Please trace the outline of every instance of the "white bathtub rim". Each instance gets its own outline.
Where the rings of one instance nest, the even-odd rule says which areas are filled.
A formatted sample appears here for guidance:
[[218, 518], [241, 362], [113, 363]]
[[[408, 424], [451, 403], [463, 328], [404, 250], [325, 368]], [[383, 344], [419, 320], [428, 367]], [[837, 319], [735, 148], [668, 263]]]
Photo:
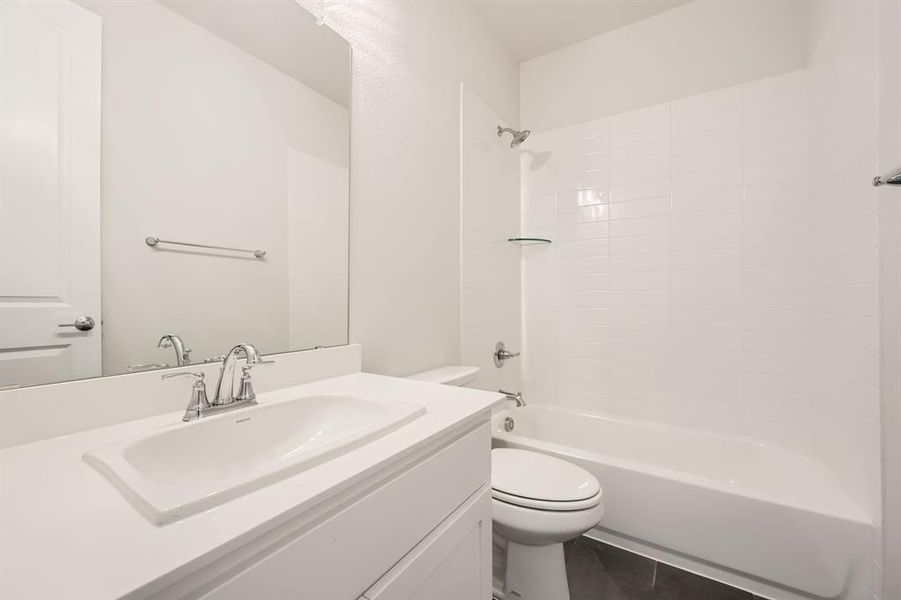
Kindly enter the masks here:
[[[696, 428], [681, 424], [669, 423], [620, 415], [615, 413], [595, 412], [580, 408], [544, 404], [529, 402], [528, 408], [557, 413], [563, 413], [632, 425], [639, 425], [648, 429], [671, 430], [686, 432], [694, 435], [728, 441], [736, 441], [762, 447], [777, 448], [786, 452], [800, 455], [810, 460], [815, 460], [796, 449], [769, 440], [765, 440], [738, 433], [723, 433], [700, 428]], [[493, 410], [493, 414], [503, 413], [515, 416], [517, 407], [503, 405]]]
[[[873, 521], [835, 481], [837, 489], [843, 494], [841, 509], [803, 503], [791, 499], [760, 492], [753, 488], [737, 485], [731, 486], [716, 478], [633, 460], [538, 439], [519, 434], [500, 431], [497, 427], [492, 427], [492, 436], [503, 442], [515, 444], [525, 449], [534, 448], [591, 462], [598, 462], [659, 477], [667, 480], [719, 491], [733, 496], [752, 499], [828, 517], [840, 519], [869, 527], [873, 527]], [[640, 425], [656, 428], [684, 430], [696, 434], [734, 440], [738, 439], [760, 446], [771, 446], [783, 451], [800, 454], [794, 450], [745, 436], [733, 436], [672, 425], [602, 414], [591, 413], [550, 406], [534, 405], [535, 408]], [[516, 409], [506, 407], [496, 413], [500, 416], [516, 416]], [[804, 458], [822, 467], [821, 463], [814, 458], [801, 454]]]

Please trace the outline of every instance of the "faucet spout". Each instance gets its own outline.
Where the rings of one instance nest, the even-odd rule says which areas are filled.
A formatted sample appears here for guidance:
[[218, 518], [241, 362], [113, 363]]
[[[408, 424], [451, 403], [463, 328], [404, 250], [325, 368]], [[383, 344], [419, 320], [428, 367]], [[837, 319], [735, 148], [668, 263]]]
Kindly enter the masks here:
[[234, 378], [234, 374], [237, 362], [241, 358], [246, 358], [246, 364], [245, 369], [252, 365], [264, 362], [261, 355], [254, 346], [248, 343], [242, 343], [236, 345], [231, 348], [224, 358], [214, 396], [211, 404], [216, 405], [222, 405], [229, 404], [235, 401]]
[[517, 407], [523, 407], [527, 405], [523, 398], [522, 392], [510, 392], [498, 389], [498, 392], [505, 395], [507, 399], [513, 401]]
[[168, 333], [163, 335], [158, 342], [158, 348], [166, 348], [173, 347], [176, 354], [176, 365], [179, 366], [190, 364], [190, 360], [189, 356], [192, 350], [186, 348], [180, 336], [172, 333]]

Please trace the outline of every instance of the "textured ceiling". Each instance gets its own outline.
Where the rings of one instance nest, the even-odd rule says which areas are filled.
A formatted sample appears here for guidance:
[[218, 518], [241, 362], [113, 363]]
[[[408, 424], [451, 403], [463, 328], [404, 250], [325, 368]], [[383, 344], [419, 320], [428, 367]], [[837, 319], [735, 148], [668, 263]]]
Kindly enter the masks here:
[[498, 36], [513, 53], [521, 60], [529, 59], [630, 24], [686, 3], [689, 0], [469, 0], [470, 4], [480, 12]]

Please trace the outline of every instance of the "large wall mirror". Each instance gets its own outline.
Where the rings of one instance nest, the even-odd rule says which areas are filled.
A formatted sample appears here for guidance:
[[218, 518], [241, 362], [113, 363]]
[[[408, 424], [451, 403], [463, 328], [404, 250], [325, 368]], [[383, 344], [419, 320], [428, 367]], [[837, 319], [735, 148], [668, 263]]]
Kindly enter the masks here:
[[23, 386], [215, 361], [236, 341], [251, 342], [264, 354], [347, 343], [347, 279], [351, 52], [347, 42], [292, 0], [3, 0], [0, 4], [0, 145], [0, 387]]

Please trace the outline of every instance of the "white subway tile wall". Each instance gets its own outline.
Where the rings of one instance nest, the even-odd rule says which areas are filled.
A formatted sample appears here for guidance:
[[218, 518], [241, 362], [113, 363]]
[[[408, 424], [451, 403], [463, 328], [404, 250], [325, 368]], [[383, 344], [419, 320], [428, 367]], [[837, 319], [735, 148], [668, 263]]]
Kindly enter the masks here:
[[879, 284], [877, 191], [869, 184], [878, 168], [878, 88], [880, 80], [876, 30], [878, 3], [834, 3], [830, 4], [826, 15], [832, 31], [815, 50], [810, 70], [811, 146], [811, 156], [816, 166], [811, 178], [812, 282], [812, 344], [814, 348], [812, 390], [816, 403], [811, 417], [815, 451], [838, 476], [878, 525], [880, 514], [880, 481]]
[[811, 168], [810, 74], [806, 69], [582, 124], [534, 134], [524, 147], [522, 159], [522, 230], [554, 239], [552, 246], [525, 248], [522, 262], [526, 393], [538, 403], [753, 436], [807, 452], [814, 451], [816, 420], [838, 418], [820, 415], [826, 402], [841, 405], [845, 419], [876, 409], [876, 267], [874, 203], [856, 184], [867, 181], [869, 129], [859, 128], [859, 141], [841, 145], [851, 156], [836, 156], [856, 196], [822, 176], [822, 167]]

